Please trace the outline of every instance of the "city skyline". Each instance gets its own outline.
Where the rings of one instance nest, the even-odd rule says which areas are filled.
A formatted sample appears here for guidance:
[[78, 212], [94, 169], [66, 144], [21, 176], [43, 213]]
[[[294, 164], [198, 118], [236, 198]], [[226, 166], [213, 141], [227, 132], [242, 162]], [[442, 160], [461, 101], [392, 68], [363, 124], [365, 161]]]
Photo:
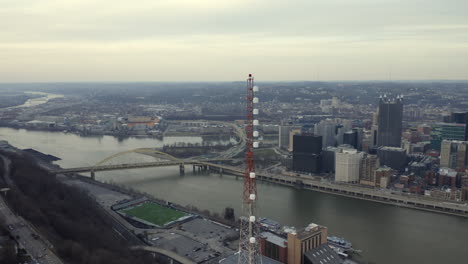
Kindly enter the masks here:
[[411, 80], [466, 79], [468, 55], [468, 19], [464, 13], [468, 6], [467, 1], [406, 1], [402, 3], [392, 0], [370, 1], [309, 1], [299, 0], [284, 2], [235, 0], [219, 2], [208, 0], [140, 1], [138, 5], [123, 1], [68, 1], [64, 3], [46, 0], [42, 1], [22, 0], [3, 3], [0, 10], [4, 27], [0, 39], [0, 57], [4, 62], [0, 68], [0, 82], [147, 81], [234, 81], [247, 72], [254, 72], [259, 79], [273, 81], [306, 80]]

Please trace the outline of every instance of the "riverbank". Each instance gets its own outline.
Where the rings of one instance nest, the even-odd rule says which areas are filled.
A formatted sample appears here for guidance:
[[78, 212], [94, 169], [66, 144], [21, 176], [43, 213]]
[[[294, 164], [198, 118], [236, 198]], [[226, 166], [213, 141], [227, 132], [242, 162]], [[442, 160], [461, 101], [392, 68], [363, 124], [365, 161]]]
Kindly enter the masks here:
[[[389, 190], [374, 189], [357, 185], [343, 184], [338, 184], [331, 182], [325, 182], [306, 176], [296, 176], [273, 174], [269, 174], [257, 173], [256, 175], [259, 180], [287, 186], [337, 195], [352, 198], [387, 204], [414, 209], [446, 214], [468, 218], [468, 203], [449, 201], [420, 195], [410, 194], [405, 195], [392, 192]], [[244, 172], [238, 168], [221, 165], [206, 163], [209, 170], [236, 176], [243, 176]]]

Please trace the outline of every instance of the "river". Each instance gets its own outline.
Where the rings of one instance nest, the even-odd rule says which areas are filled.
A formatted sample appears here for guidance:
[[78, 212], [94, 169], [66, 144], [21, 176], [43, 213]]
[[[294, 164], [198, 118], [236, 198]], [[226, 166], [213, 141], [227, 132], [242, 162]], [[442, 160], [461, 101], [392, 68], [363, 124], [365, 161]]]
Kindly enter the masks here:
[[29, 99], [24, 103], [24, 104], [6, 108], [9, 109], [18, 108], [31, 107], [46, 103], [50, 100], [57, 98], [62, 98], [65, 96], [58, 94], [54, 94], [41, 92], [29, 91], [24, 93], [27, 93], [25, 94], [40, 95], [40, 97]]
[[[364, 260], [375, 263], [463, 263], [468, 253], [468, 219], [459, 217], [421, 211], [304, 190], [267, 183], [259, 183], [258, 188], [259, 198], [259, 214], [278, 221], [287, 226], [303, 227], [312, 222], [327, 226], [331, 234], [344, 237], [352, 242], [354, 247], [363, 251], [362, 255]], [[221, 213], [228, 206], [235, 208], [236, 214], [240, 211], [242, 179], [227, 175], [209, 174], [193, 174], [191, 168], [187, 167], [185, 176], [179, 176], [178, 168], [172, 167], [103, 172], [95, 174], [99, 181], [119, 183], [151, 194], [159, 198], [185, 205], [193, 205], [199, 208]], [[167, 137], [163, 140], [144, 138], [130, 138], [122, 140], [109, 136], [93, 137], [81, 137], [77, 135], [64, 133], [18, 130], [7, 128], [0, 128], [0, 140], [6, 140], [18, 148], [30, 148], [62, 158], [57, 164], [65, 168], [79, 166], [91, 165], [106, 157], [119, 152], [142, 147], [156, 147], [176, 142], [201, 143], [202, 137]], [[120, 158], [119, 162], [148, 161], [149, 157], [131, 153], [127, 158]]]

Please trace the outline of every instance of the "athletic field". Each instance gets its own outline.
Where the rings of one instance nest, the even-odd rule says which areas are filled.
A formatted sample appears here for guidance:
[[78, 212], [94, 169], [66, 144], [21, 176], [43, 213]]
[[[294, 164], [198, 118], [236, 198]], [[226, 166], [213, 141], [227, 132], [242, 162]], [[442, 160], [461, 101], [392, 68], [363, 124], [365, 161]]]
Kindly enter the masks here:
[[159, 226], [164, 226], [168, 223], [176, 220], [182, 217], [187, 216], [187, 214], [167, 207], [164, 207], [155, 203], [147, 202], [130, 209], [127, 209], [120, 211], [127, 214], [152, 223]]

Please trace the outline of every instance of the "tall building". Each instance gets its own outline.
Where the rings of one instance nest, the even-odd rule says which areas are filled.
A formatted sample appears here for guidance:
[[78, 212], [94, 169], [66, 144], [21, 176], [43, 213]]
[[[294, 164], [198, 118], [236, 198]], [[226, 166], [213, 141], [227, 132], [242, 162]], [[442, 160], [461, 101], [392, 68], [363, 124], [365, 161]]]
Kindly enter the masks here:
[[335, 140], [336, 124], [330, 120], [323, 120], [321, 121], [315, 125], [314, 130], [314, 134], [322, 137], [322, 146], [324, 147], [331, 146], [335, 146]]
[[453, 140], [464, 141], [468, 140], [467, 135], [467, 128], [466, 124], [452, 123], [436, 123], [432, 128], [430, 133], [431, 137], [431, 148], [437, 150], [441, 150], [441, 144], [443, 140]]
[[466, 112], [452, 112], [450, 117], [450, 121], [453, 123], [463, 124], [467, 124], [468, 120], [468, 113]]
[[402, 97], [398, 96], [394, 99], [389, 99], [385, 96], [380, 98], [379, 105], [378, 125], [377, 138], [377, 146], [382, 146], [401, 147], [402, 124], [403, 112], [403, 101]]
[[278, 144], [279, 148], [285, 149], [289, 149], [290, 145], [290, 132], [295, 129], [297, 129], [296, 130], [301, 128], [300, 126], [282, 125], [279, 128], [279, 133]]
[[373, 114], [371, 130], [371, 143], [369, 147], [373, 147], [377, 146], [377, 142], [378, 124], [378, 119], [379, 113], [378, 108], [376, 112], [376, 113]]
[[440, 167], [452, 168], [453, 169], [462, 168], [468, 165], [468, 154], [467, 149], [468, 141], [443, 140], [441, 145], [440, 160]]
[[360, 167], [360, 175], [359, 180], [360, 184], [375, 186], [375, 172], [380, 166], [379, 159], [377, 155], [365, 154], [361, 160]]
[[343, 144], [347, 144], [352, 146], [353, 148], [357, 149], [357, 132], [355, 131], [350, 130], [350, 131], [345, 132], [343, 136]]
[[380, 165], [381, 166], [385, 166], [389, 167], [393, 169], [402, 171], [408, 163], [408, 159], [407, 155], [406, 150], [396, 147], [379, 147], [377, 150], [377, 156], [379, 157]]
[[342, 105], [339, 98], [335, 97], [331, 98], [333, 99], [324, 99], [320, 100], [320, 107], [323, 113], [332, 113], [336, 110], [342, 106]]
[[340, 182], [359, 182], [360, 166], [360, 161], [363, 154], [355, 149], [341, 149], [341, 151], [336, 153], [335, 158], [335, 181]]
[[322, 137], [309, 134], [304, 134], [300, 135], [293, 135], [293, 171], [305, 172], [312, 173], [320, 173], [321, 167]]
[[461, 177], [461, 189], [462, 195], [461, 200], [464, 201], [468, 201], [468, 176], [466, 175], [465, 175]]
[[340, 149], [335, 147], [327, 147], [322, 150], [322, 164], [321, 168], [322, 172], [329, 173], [334, 173], [335, 171], [335, 157], [336, 153], [340, 151]]
[[351, 129], [351, 121], [343, 119], [327, 119], [321, 121], [314, 126], [314, 134], [317, 135], [322, 136], [322, 147], [342, 145], [343, 141], [343, 136], [344, 132]]
[[288, 150], [289, 152], [293, 152], [294, 146], [294, 135], [298, 135], [302, 133], [300, 132], [303, 131], [299, 128], [295, 129], [292, 129], [289, 133], [289, 145]]
[[387, 188], [390, 182], [391, 182], [391, 178], [395, 172], [390, 168], [388, 167], [379, 167], [375, 172], [374, 186], [376, 186], [382, 188]]
[[362, 150], [362, 144], [363, 134], [363, 130], [360, 128], [352, 128], [354, 129], [348, 131], [343, 134], [343, 144], [347, 144], [350, 145], [356, 149], [360, 151]]
[[308, 251], [327, 243], [328, 229], [327, 227], [321, 226], [311, 223], [304, 229], [297, 231], [293, 231], [288, 233], [288, 264], [304, 264], [304, 254]]

